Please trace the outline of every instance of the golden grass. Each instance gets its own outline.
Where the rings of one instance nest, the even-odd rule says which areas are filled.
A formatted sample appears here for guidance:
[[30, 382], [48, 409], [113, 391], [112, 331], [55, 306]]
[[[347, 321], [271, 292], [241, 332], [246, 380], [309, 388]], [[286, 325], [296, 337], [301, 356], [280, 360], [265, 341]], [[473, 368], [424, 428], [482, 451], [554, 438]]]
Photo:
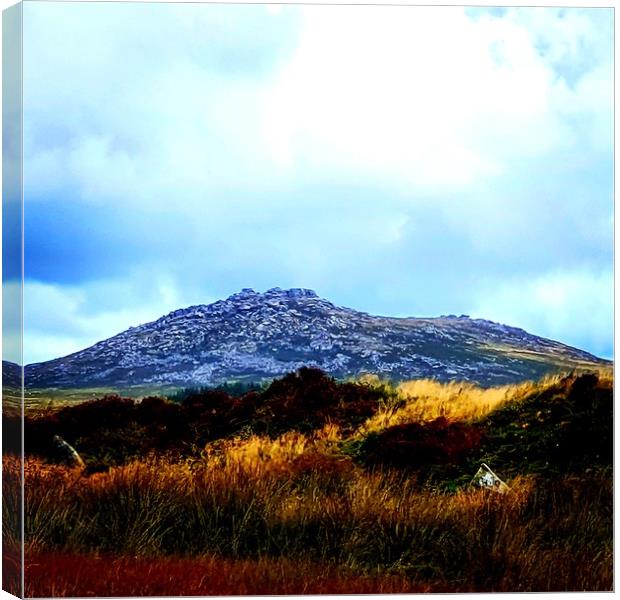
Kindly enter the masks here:
[[415, 422], [424, 422], [444, 417], [450, 420], [469, 421], [481, 418], [510, 403], [519, 402], [535, 391], [539, 391], [556, 383], [561, 379], [563, 375], [553, 375], [536, 382], [525, 382], [520, 384], [483, 388], [470, 383], [458, 382], [442, 383], [428, 379], [422, 379], [403, 382], [396, 387], [397, 400], [381, 408], [359, 428], [358, 435], [364, 435], [370, 432], [382, 430], [392, 426]]
[[[47, 556], [51, 566], [64, 555], [79, 565], [81, 556], [117, 555], [118, 583], [127, 558], [143, 561], [133, 569], [136, 583], [152, 559], [154, 581], [177, 561], [213, 557], [213, 569], [204, 576], [214, 577], [225, 562], [232, 574], [238, 564], [248, 568], [242, 593], [277, 593], [299, 589], [287, 586], [297, 577], [302, 590], [317, 590], [325, 593], [392, 590], [505, 591], [608, 590], [613, 584], [612, 479], [604, 468], [579, 477], [568, 474], [551, 481], [524, 475], [508, 481], [511, 491], [502, 495], [479, 489], [462, 489], [454, 494], [419, 487], [415, 475], [384, 468], [365, 469], [341, 454], [341, 442], [348, 440], [338, 426], [329, 423], [319, 430], [304, 434], [292, 431], [275, 438], [257, 435], [219, 440], [207, 445], [201, 455], [183, 460], [143, 459], [86, 477], [77, 469], [70, 469], [27, 457], [24, 466], [26, 482], [26, 543], [31, 556]], [[405, 382], [396, 389], [397, 394], [354, 434], [354, 438], [398, 424], [428, 421], [441, 417], [462, 421], [474, 420], [560, 382], [560, 375], [535, 383], [484, 389], [468, 384], [441, 384], [429, 380]], [[18, 503], [20, 460], [4, 457], [4, 517]], [[83, 589], [78, 570], [65, 588], [59, 566], [57, 595]], [[265, 565], [279, 565], [282, 559], [291, 560], [289, 571], [273, 579]], [[332, 569], [324, 585], [312, 587], [321, 568]], [[234, 594], [236, 589], [228, 579], [218, 588]], [[610, 372], [602, 377], [599, 385], [608, 386], [613, 379]], [[177, 566], [180, 570], [202, 568], [194, 562]], [[11, 528], [6, 528], [6, 542], [16, 544]], [[135, 587], [125, 579], [126, 590], [156, 589]], [[193, 588], [203, 593], [199, 575]]]
[[248, 438], [242, 438], [238, 437], [215, 441], [207, 445], [202, 453], [202, 458], [211, 466], [215, 468], [240, 468], [247, 472], [255, 472], [259, 473], [282, 470], [294, 460], [306, 454], [320, 453], [325, 455], [336, 454], [338, 450], [338, 445], [343, 439], [340, 428], [334, 424], [328, 423], [324, 427], [309, 434], [293, 431], [287, 432], [274, 439], [264, 436], [253, 435]]
[[[502, 496], [478, 489], [466, 489], [454, 494], [418, 489], [414, 479], [392, 471], [351, 468], [344, 473], [325, 471], [323, 464], [295, 466], [300, 445], [290, 440], [282, 446], [294, 456], [288, 472], [264, 471], [262, 458], [224, 464], [205, 459], [174, 464], [163, 461], [137, 462], [86, 478], [28, 459], [26, 463], [26, 540], [31, 556], [113, 552], [121, 556], [151, 557], [156, 561], [165, 556], [217, 556], [231, 560], [286, 558], [295, 561], [299, 580], [308, 583], [317, 575], [313, 565], [327, 562], [354, 574], [400, 575], [408, 586], [459, 591], [531, 591], [611, 588], [612, 569], [611, 481], [604, 476], [556, 482], [548, 489], [534, 477], [520, 477], [510, 480], [511, 492]], [[280, 589], [276, 581], [260, 576], [245, 593], [270, 593]], [[357, 590], [351, 579], [348, 587], [324, 586], [324, 592]]]

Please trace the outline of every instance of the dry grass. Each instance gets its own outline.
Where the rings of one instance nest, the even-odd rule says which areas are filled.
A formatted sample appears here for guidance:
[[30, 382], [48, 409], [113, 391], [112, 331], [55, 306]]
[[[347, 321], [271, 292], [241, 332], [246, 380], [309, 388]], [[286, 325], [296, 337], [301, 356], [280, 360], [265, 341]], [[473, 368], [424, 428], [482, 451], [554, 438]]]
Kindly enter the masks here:
[[[453, 494], [420, 487], [417, 472], [384, 467], [364, 468], [341, 450], [367, 435], [397, 425], [433, 421], [441, 416], [454, 421], [474, 421], [512, 403], [518, 408], [506, 427], [524, 410], [526, 397], [543, 391], [557, 399], [572, 389], [570, 380], [562, 388], [557, 377], [540, 382], [485, 390], [470, 385], [442, 384], [430, 381], [404, 383], [352, 436], [330, 422], [304, 434], [292, 430], [275, 437], [257, 435], [232, 437], [207, 444], [202, 453], [186, 459], [141, 459], [86, 477], [79, 471], [28, 458], [24, 467], [26, 482], [25, 514], [27, 554], [26, 594], [30, 596], [199, 594], [371, 593], [437, 591], [530, 591], [611, 590], [613, 583], [613, 481], [604, 463], [579, 476], [567, 472], [551, 480], [530, 475], [512, 478], [508, 495], [465, 488]], [[10, 507], [16, 506], [18, 486], [3, 486], [4, 523], [10, 523]], [[19, 460], [4, 458], [4, 482], [18, 481]], [[10, 526], [4, 530], [7, 547], [18, 544]], [[609, 386], [612, 380], [600, 380], [598, 386]]]
[[9, 543], [3, 543], [2, 548], [2, 590], [18, 597], [22, 597], [21, 588], [22, 590], [21, 563], [21, 551], [20, 547]]
[[[546, 484], [529, 477], [509, 481], [513, 492], [503, 497], [480, 490], [464, 490], [456, 494], [420, 491], [413, 479], [392, 471], [365, 472], [349, 463], [331, 470], [313, 452], [305, 462], [292, 462], [286, 472], [255, 467], [257, 461], [218, 464], [206, 460], [173, 464], [160, 461], [138, 462], [87, 478], [77, 477], [75, 471], [26, 461], [26, 540], [30, 557], [49, 557], [69, 555], [111, 554], [153, 560], [153, 588], [145, 587], [145, 578], [132, 583], [131, 568], [120, 581], [110, 562], [110, 580], [101, 580], [100, 586], [113, 586], [102, 595], [130, 595], [133, 590], [156, 590], [165, 569], [158, 575], [161, 557], [207, 556], [253, 566], [235, 589], [231, 581], [217, 584], [218, 593], [276, 593], [280, 590], [314, 589], [329, 592], [384, 591], [394, 581], [410, 590], [495, 591], [601, 590], [612, 588], [611, 480], [603, 475]], [[68, 568], [66, 579], [53, 564], [31, 572], [32, 595], [49, 595], [41, 580], [42, 569], [58, 570], [57, 595], [77, 588], [83, 596], [91, 591], [76, 587], [81, 577], [91, 581], [75, 567]], [[278, 584], [265, 566], [288, 560], [297, 582], [285, 573]], [[312, 587], [321, 568], [316, 565], [332, 565], [335, 570], [319, 585]], [[188, 575], [195, 586], [200, 578]]]
[[343, 438], [340, 428], [333, 424], [329, 424], [309, 434], [292, 431], [283, 434], [273, 439], [266, 436], [253, 435], [248, 438], [237, 437], [221, 440], [207, 444], [201, 456], [202, 460], [194, 464], [206, 464], [215, 469], [236, 469], [256, 476], [271, 472], [289, 473], [292, 465], [298, 464], [302, 457], [315, 456], [334, 457], [339, 455], [339, 445]]
[[193, 559], [170, 558], [142, 559], [133, 557], [89, 556], [58, 553], [31, 554], [26, 560], [26, 597], [55, 597], [166, 596], [261, 595], [412, 593], [435, 591], [431, 586], [411, 583], [405, 576], [391, 575], [361, 575], [328, 564], [301, 562], [284, 559], [230, 560], [217, 557], [204, 557]]
[[532, 393], [554, 384], [560, 380], [560, 375], [548, 377], [538, 382], [533, 382], [489, 388], [482, 388], [473, 384], [460, 382], [441, 383], [427, 379], [414, 380], [401, 383], [397, 387], [397, 400], [382, 407], [362, 425], [358, 434], [365, 434], [372, 431], [380, 431], [389, 427], [414, 422], [424, 422], [444, 417], [451, 421], [470, 421], [481, 418], [509, 403], [517, 403]]

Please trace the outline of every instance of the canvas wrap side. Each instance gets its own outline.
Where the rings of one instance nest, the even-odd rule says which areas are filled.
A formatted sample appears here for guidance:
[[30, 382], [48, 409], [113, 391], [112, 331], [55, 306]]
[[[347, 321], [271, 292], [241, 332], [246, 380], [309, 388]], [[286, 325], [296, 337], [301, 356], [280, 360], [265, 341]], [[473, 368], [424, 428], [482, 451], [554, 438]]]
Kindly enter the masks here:
[[[3, 151], [2, 206], [2, 407], [3, 417], [2, 438], [3, 460], [3, 536], [2, 540], [3, 552], [2, 589], [16, 596], [23, 597], [23, 362], [23, 188], [22, 165], [23, 147], [22, 124], [23, 120], [22, 91], [22, 2], [3, 11], [2, 19], [3, 37], [2, 115], [3, 121], [2, 147]], [[17, 461], [22, 468], [7, 470], [4, 466], [9, 461]]]

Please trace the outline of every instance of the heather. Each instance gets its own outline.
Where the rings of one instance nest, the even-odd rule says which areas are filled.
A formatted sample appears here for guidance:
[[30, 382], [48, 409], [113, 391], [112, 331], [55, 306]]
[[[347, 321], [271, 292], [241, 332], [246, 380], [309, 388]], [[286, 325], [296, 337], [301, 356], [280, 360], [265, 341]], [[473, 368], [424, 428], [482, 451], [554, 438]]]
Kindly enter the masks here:
[[[612, 468], [612, 380], [608, 374], [574, 373], [499, 390], [421, 382], [396, 387], [374, 380], [340, 383], [314, 369], [304, 369], [274, 382], [268, 387], [233, 396], [222, 390], [199, 390], [176, 402], [163, 398], [132, 399], [112, 397], [40, 413], [26, 421], [26, 584], [29, 595], [78, 595], [296, 593], [373, 593], [405, 591], [516, 591], [605, 590], [612, 589], [613, 511]], [[471, 485], [471, 478], [482, 462], [486, 462], [508, 483], [509, 491], [503, 494]], [[86, 468], [65, 465], [50, 445], [53, 434], [61, 435], [82, 454]], [[19, 469], [18, 460], [5, 458], [5, 506], [11, 506]], [[43, 581], [42, 568], [56, 574], [54, 589]], [[5, 531], [5, 543], [11, 545], [10, 529]], [[180, 576], [166, 579], [167, 571]]]

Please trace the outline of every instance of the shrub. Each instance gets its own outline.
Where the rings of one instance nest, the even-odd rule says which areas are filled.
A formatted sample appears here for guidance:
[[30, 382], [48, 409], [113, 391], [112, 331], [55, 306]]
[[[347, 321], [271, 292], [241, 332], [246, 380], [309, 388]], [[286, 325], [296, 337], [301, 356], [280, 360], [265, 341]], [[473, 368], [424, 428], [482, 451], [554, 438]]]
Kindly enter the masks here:
[[479, 443], [482, 437], [482, 431], [480, 427], [459, 422], [451, 422], [442, 417], [426, 423], [412, 423], [393, 426], [379, 433], [369, 434], [358, 448], [358, 453], [366, 465], [382, 465], [415, 470], [435, 465], [460, 464]]

